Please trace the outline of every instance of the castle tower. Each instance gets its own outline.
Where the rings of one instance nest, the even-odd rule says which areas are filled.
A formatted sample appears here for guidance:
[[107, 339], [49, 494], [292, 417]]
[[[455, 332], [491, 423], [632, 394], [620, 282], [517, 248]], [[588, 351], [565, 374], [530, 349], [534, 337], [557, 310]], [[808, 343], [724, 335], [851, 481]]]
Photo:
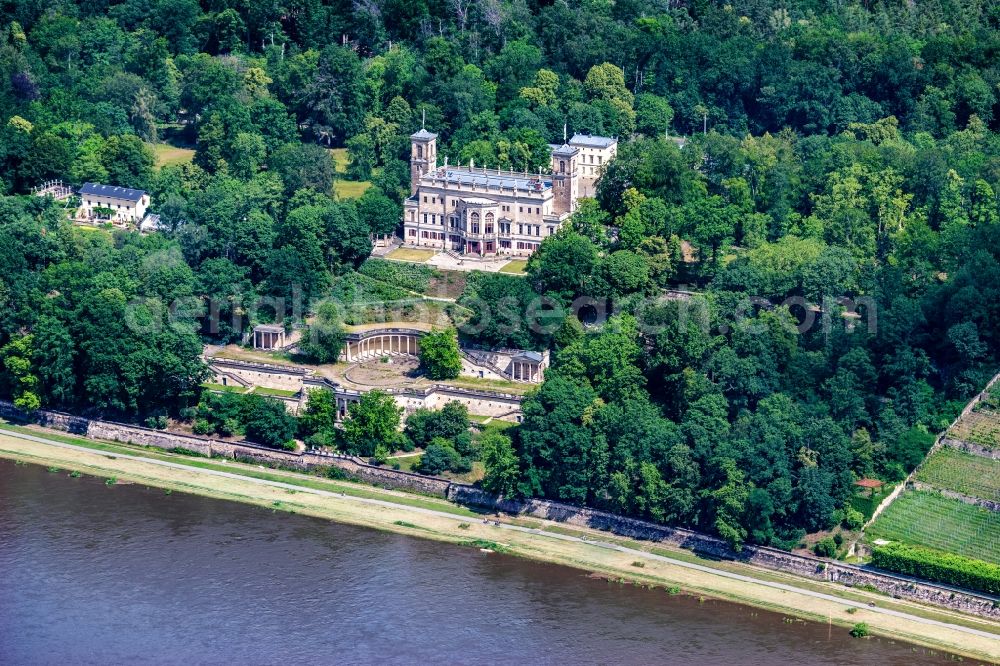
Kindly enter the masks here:
[[553, 212], [559, 214], [573, 211], [579, 194], [579, 182], [577, 165], [579, 149], [567, 144], [564, 131], [564, 143], [552, 151], [551, 157], [552, 161], [551, 167], [553, 186]]
[[420, 179], [424, 174], [436, 168], [436, 141], [437, 135], [422, 128], [417, 132], [411, 135], [411, 156], [410, 160], [411, 178], [411, 195], [416, 194]]

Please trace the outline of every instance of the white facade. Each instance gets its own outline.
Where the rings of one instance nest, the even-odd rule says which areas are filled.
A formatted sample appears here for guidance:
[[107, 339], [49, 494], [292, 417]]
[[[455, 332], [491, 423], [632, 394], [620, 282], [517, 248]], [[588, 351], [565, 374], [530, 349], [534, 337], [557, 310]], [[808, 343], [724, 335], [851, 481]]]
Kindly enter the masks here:
[[617, 140], [576, 134], [568, 143], [553, 148], [550, 173], [531, 174], [478, 167], [471, 163], [466, 166], [438, 166], [436, 162], [436, 134], [422, 130], [411, 136], [411, 195], [403, 204], [403, 240], [405, 244], [476, 256], [528, 256], [536, 250], [544, 238], [557, 232], [575, 208], [579, 197], [592, 196], [604, 165], [616, 154]]
[[86, 183], [80, 188], [79, 195], [81, 199], [81, 204], [76, 218], [96, 221], [105, 220], [121, 223], [137, 223], [143, 219], [150, 202], [148, 193], [135, 189], [91, 183]]

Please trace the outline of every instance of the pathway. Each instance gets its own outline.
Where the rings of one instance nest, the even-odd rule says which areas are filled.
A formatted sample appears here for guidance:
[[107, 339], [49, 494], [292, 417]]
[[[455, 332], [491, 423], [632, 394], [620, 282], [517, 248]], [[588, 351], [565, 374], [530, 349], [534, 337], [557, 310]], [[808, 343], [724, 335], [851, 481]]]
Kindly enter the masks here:
[[[801, 588], [789, 584], [766, 580], [631, 548], [615, 543], [551, 532], [536, 528], [500, 523], [497, 529], [530, 533], [544, 538], [579, 543], [617, 551], [639, 559], [665, 562], [671, 565], [755, 585], [767, 587], [836, 603], [921, 624], [936, 626], [963, 633], [993, 640], [1000, 639], [1000, 634], [914, 615], [906, 612], [883, 608], [821, 592]], [[276, 481], [255, 478], [235, 473], [192, 467], [188, 465], [133, 455], [116, 453], [114, 457], [214, 476], [236, 479], [257, 484], [360, 503], [404, 510], [451, 520], [461, 523], [469, 521], [467, 517], [427, 508], [412, 506], [380, 499], [358, 497]], [[51, 440], [43, 437], [17, 432], [5, 431], [5, 435], [65, 449], [94, 454], [94, 449]], [[545, 525], [558, 525], [550, 521], [541, 521]]]

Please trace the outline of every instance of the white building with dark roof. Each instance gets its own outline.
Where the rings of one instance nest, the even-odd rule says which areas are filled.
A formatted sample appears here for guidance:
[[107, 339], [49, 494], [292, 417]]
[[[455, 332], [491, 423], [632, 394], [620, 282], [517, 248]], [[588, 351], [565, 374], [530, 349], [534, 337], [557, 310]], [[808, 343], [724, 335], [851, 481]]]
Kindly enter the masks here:
[[411, 195], [403, 204], [403, 239], [405, 244], [479, 256], [507, 255], [512, 256], [527, 256], [534, 252], [544, 238], [555, 233], [575, 209], [579, 198], [594, 196], [597, 181], [606, 165], [617, 153], [617, 139], [576, 134], [569, 141], [553, 146], [550, 171], [534, 174], [478, 167], [471, 162], [465, 166], [437, 165], [436, 135], [423, 128], [411, 136]]
[[77, 191], [81, 199], [81, 204], [77, 214], [78, 219], [97, 221], [104, 220], [121, 223], [133, 222], [137, 223], [143, 219], [150, 202], [149, 194], [142, 190], [94, 183], [86, 183]]

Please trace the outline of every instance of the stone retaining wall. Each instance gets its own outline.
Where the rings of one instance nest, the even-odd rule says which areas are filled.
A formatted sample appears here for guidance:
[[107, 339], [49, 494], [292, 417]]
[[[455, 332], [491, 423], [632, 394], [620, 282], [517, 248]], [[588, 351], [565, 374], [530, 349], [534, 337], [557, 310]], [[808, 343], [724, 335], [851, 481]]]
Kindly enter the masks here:
[[[349, 456], [279, 451], [245, 442], [227, 442], [214, 439], [155, 430], [133, 425], [93, 420], [57, 412], [38, 411], [32, 420], [47, 427], [81, 434], [90, 438], [132, 443], [164, 449], [178, 448], [206, 455], [252, 460], [306, 470], [336, 466], [348, 476], [380, 486], [445, 497], [455, 502], [513, 514], [525, 515], [583, 527], [593, 528], [632, 538], [659, 542], [713, 556], [817, 579], [834, 581], [854, 586], [869, 585], [889, 595], [913, 599], [991, 618], [1000, 618], [1000, 600], [879, 571], [795, 554], [775, 549], [748, 545], [736, 553], [721, 539], [696, 532], [546, 500], [533, 499], [521, 500], [499, 498], [472, 486], [368, 464], [361, 459]], [[0, 401], [0, 417], [28, 421], [28, 416], [8, 402]]]
[[984, 508], [996, 512], [1000, 512], [1000, 502], [971, 496], [949, 489], [940, 488], [932, 484], [917, 481], [913, 481], [911, 485], [914, 490], [918, 490], [930, 492], [936, 492], [946, 497], [960, 501], [967, 504]]
[[1000, 460], [1000, 448], [990, 448], [970, 442], [948, 437], [941, 439], [941, 445], [957, 449], [971, 454], [996, 460]]
[[611, 532], [620, 536], [663, 543], [723, 559], [731, 560], [820, 580], [829, 580], [852, 586], [869, 585], [888, 595], [912, 599], [992, 618], [1000, 618], [1000, 601], [956, 589], [924, 583], [917, 580], [880, 571], [796, 554], [772, 548], [747, 545], [739, 552], [733, 551], [726, 542], [714, 537], [685, 529], [666, 526], [595, 510], [544, 500], [515, 500], [498, 498], [471, 486], [452, 484], [448, 492], [448, 498], [459, 503], [483, 507], [492, 510], [546, 519]]

